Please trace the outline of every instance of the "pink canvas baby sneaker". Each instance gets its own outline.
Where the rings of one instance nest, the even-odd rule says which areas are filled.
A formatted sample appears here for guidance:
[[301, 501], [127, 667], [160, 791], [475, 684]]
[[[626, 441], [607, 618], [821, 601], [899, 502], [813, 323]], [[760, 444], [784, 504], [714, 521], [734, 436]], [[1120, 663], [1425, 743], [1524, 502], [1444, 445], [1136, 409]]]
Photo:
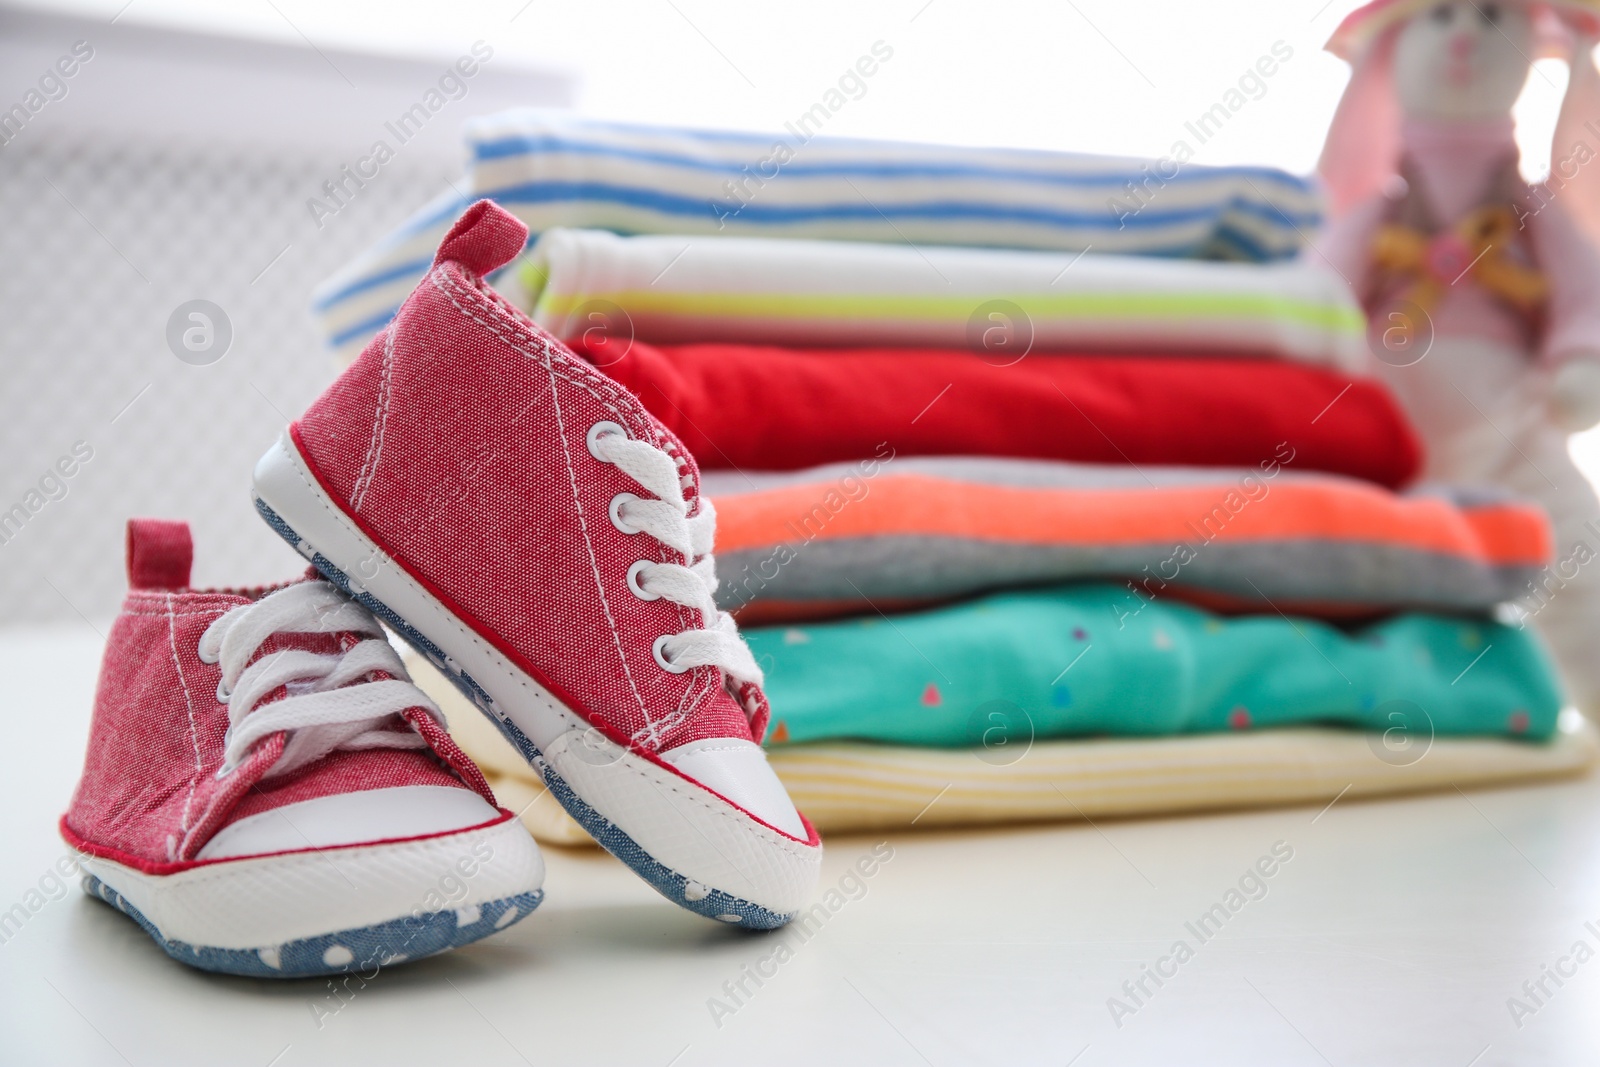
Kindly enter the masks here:
[[482, 281], [522, 251], [524, 224], [486, 200], [468, 210], [444, 239], [429, 273], [385, 330], [260, 461], [255, 472], [256, 503], [263, 517], [321, 571], [407, 638], [455, 681], [519, 748], [563, 805], [596, 839], [671, 900], [702, 915], [761, 929], [782, 925], [808, 900], [820, 866], [821, 840], [793, 805], [758, 745], [769, 717], [758, 668], [731, 619], [712, 602], [714, 514], [691, 456], [636, 398], [532, 324]]
[[529, 914], [542, 899], [543, 861], [534, 842], [514, 814], [498, 808], [479, 771], [447, 736], [438, 708], [411, 682], [372, 614], [315, 577], [251, 592], [188, 589], [192, 548], [187, 524], [145, 519], [128, 523], [129, 595], [110, 635], [99, 681], [84, 772], [60, 830], [80, 854], [85, 890], [131, 915], [172, 957], [205, 970], [264, 977], [291, 977], [379, 967], [429, 955], [488, 936]]

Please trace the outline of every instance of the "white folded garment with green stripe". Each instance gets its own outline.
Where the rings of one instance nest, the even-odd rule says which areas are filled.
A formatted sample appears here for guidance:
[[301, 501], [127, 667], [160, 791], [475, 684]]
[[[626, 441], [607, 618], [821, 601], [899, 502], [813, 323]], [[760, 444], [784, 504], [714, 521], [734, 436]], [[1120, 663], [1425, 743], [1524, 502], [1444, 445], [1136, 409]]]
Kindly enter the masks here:
[[735, 237], [657, 236], [622, 237], [606, 231], [556, 229], [541, 236], [521, 274], [522, 300], [536, 322], [568, 341], [596, 328], [650, 342], [732, 342], [805, 346], [898, 345], [972, 349], [993, 360], [1018, 359], [1028, 351], [1259, 356], [1359, 370], [1367, 358], [1363, 315], [1340, 276], [1313, 263], [1251, 264], [1051, 252]]
[[475, 120], [466, 127], [470, 162], [465, 179], [320, 288], [315, 307], [328, 338], [344, 355], [352, 355], [385, 324], [425, 270], [450, 223], [475, 199], [491, 197], [524, 220], [535, 235], [555, 227], [593, 227], [624, 233], [719, 234], [1043, 249], [1151, 256], [1270, 261], [1294, 256], [1321, 221], [1321, 199], [1311, 179], [1266, 166], [1216, 166], [1035, 150], [931, 145], [820, 136], [804, 117], [772, 133], [693, 130], [602, 122], [557, 111], [526, 109]]

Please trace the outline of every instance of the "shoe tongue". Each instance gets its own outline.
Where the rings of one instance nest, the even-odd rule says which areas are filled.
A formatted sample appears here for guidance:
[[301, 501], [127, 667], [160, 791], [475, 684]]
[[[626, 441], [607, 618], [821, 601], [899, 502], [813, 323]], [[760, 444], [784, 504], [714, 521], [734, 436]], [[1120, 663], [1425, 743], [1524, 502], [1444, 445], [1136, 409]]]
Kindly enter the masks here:
[[[248, 667], [280, 652], [291, 651], [305, 652], [331, 659], [339, 657], [357, 642], [363, 639], [362, 635], [347, 633], [291, 633], [279, 632], [271, 635], [259, 646]], [[255, 707], [259, 710], [281, 700], [310, 691], [316, 682], [292, 680], [263, 695]]]
[[693, 456], [674, 433], [651, 415], [645, 414], [660, 437], [661, 445], [668, 455], [678, 464], [680, 479], [682, 481], [685, 500], [692, 515], [695, 510], [695, 505], [700, 496], [700, 472]]
[[[290, 630], [273, 631], [260, 645], [249, 662], [258, 662], [263, 656], [276, 652], [291, 649], [326, 655], [339, 655], [369, 636], [362, 632], [333, 630], [322, 632], [297, 632]], [[309, 568], [301, 578], [267, 590], [261, 598], [306, 583], [327, 583], [325, 578], [313, 568]], [[326, 616], [321, 621], [326, 622]]]
[[270, 635], [260, 646], [250, 661], [254, 663], [271, 654], [288, 650], [297, 650], [323, 655], [337, 656], [346, 651], [361, 639], [360, 635], [345, 633], [296, 633], [278, 632]]

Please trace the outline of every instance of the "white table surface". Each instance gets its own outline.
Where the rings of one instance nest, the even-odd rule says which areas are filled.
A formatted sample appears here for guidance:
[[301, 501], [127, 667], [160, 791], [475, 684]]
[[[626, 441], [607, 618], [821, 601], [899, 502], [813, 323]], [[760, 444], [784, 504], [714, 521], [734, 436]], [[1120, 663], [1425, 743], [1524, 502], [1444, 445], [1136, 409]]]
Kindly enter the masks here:
[[[1600, 1064], [1600, 957], [1587, 961], [1517, 1026], [1506, 1003], [1581, 940], [1600, 951], [1600, 862], [1600, 780], [1540, 786], [1235, 814], [983, 832], [890, 834], [891, 858], [807, 940], [731, 930], [674, 908], [604, 854], [548, 849], [547, 901], [534, 916], [493, 939], [442, 957], [384, 971], [336, 1001], [326, 980], [275, 982], [208, 976], [170, 961], [131, 921], [77, 891], [46, 903], [0, 949], [0, 1063], [301, 1065], [338, 1063], [735, 1065], [800, 1064], [1101, 1064], [1442, 1065]], [[0, 632], [0, 679], [5, 697], [5, 773], [0, 776], [0, 911], [22, 901], [64, 849], [54, 830], [78, 772], [101, 641], [86, 623], [58, 630]], [[1280, 840], [1294, 856], [1204, 945], [1186, 928]], [[1106, 1002], [1182, 937], [1194, 955], [1117, 1026]], [[710, 1002], [784, 942], [792, 953], [733, 1013], [714, 1020]], [[882, 838], [830, 838], [822, 886], [838, 886], [848, 867]]]

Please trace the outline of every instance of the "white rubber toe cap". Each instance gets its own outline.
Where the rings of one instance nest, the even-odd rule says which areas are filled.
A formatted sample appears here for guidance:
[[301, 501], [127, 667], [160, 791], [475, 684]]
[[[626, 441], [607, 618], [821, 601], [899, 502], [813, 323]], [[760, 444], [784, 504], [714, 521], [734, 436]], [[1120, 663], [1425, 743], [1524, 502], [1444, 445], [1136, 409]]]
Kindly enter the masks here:
[[768, 763], [763, 749], [752, 742], [734, 738], [718, 738], [693, 742], [660, 753], [660, 758], [693, 780], [716, 792], [770, 825], [802, 841], [807, 839], [808, 834], [785, 788]]
[[740, 752], [737, 743], [725, 739], [682, 746], [647, 760], [587, 728], [562, 734], [544, 749], [545, 762], [575, 795], [658, 864], [704, 889], [718, 890], [781, 916], [791, 915], [809, 901], [819, 876], [822, 848], [808, 832], [759, 749], [748, 741]]
[[445, 786], [402, 786], [330, 795], [293, 803], [243, 818], [222, 828], [197, 854], [199, 860], [216, 860], [317, 848], [327, 848], [448, 833], [482, 825], [496, 818], [499, 812], [472, 790]]

